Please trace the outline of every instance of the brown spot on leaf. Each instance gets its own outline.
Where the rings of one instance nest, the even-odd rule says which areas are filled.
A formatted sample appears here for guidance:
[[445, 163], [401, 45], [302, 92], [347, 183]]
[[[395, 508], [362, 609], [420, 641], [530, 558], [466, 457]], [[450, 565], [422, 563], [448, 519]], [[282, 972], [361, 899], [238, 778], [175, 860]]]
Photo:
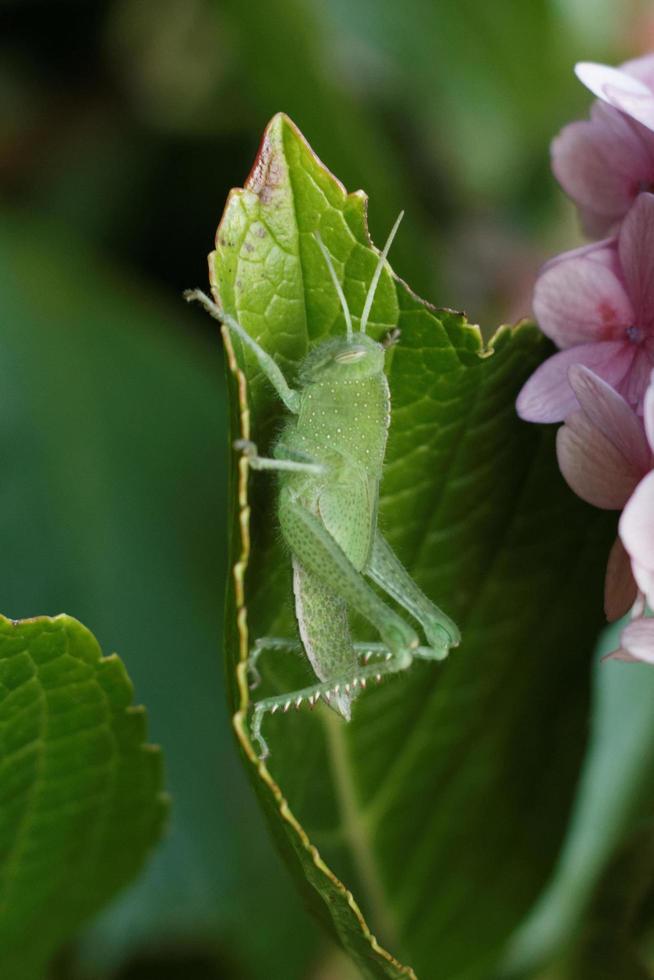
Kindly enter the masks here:
[[252, 169], [245, 185], [248, 189], [257, 194], [263, 204], [268, 204], [271, 200], [275, 190], [282, 183], [282, 170], [281, 163], [266, 133], [265, 134], [260, 146]]

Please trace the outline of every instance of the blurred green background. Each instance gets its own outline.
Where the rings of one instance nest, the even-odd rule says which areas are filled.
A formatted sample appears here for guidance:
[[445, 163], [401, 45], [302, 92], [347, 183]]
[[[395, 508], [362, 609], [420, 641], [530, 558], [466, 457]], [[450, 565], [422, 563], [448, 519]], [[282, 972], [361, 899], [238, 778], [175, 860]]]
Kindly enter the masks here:
[[0, 52], [0, 611], [12, 617], [69, 612], [94, 630], [106, 652], [119, 651], [150, 714], [152, 738], [163, 745], [174, 808], [170, 833], [139, 881], [60, 959], [58, 978], [213, 978], [345, 979], [349, 971], [303, 911], [271, 844], [236, 756], [224, 702], [220, 646], [225, 557], [226, 433], [223, 358], [215, 323], [183, 304], [182, 289], [206, 283], [206, 259], [227, 192], [247, 176], [265, 123], [277, 110], [286, 110], [345, 186], [369, 192], [371, 234], [381, 241], [400, 208], [408, 212], [392, 258], [394, 267], [418, 292], [438, 304], [464, 310], [487, 331], [528, 313], [536, 268], [550, 253], [579, 242], [576, 219], [549, 172], [548, 143], [562, 123], [585, 113], [590, 99], [571, 74], [576, 59], [619, 61], [654, 48], [654, 14], [649, 3], [606, 0], [328, 0], [21, 0], [1, 0]]

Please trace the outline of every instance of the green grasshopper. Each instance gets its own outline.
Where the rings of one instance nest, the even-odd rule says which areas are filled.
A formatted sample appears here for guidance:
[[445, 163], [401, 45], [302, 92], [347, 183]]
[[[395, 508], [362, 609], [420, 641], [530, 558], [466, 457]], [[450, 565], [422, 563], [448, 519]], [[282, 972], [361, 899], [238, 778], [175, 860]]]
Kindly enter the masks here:
[[[301, 641], [264, 636], [255, 643], [248, 662], [253, 688], [259, 680], [257, 661], [265, 650], [303, 650], [319, 682], [288, 694], [264, 698], [253, 704], [252, 733], [264, 758], [270, 753], [261, 731], [265, 714], [323, 700], [348, 721], [353, 701], [370, 680], [408, 669], [415, 658], [440, 661], [461, 640], [457, 625], [425, 596], [412, 579], [377, 528], [378, 497], [390, 420], [390, 391], [384, 371], [385, 347], [365, 334], [377, 286], [401, 218], [400, 213], [378, 260], [363, 307], [358, 331], [354, 332], [350, 310], [329, 253], [317, 233], [315, 237], [341, 303], [347, 336], [326, 339], [311, 350], [299, 366], [297, 390], [290, 387], [276, 363], [235, 320], [198, 289], [186, 292], [187, 300], [197, 300], [249, 348], [290, 414], [269, 458], [259, 457], [254, 443], [237, 443], [253, 469], [277, 471], [279, 478], [277, 513], [282, 533], [291, 553], [296, 617]], [[353, 643], [347, 615], [350, 608], [362, 615], [379, 633], [382, 643]], [[415, 630], [379, 596], [367, 577], [418, 621], [428, 642], [422, 647]]]

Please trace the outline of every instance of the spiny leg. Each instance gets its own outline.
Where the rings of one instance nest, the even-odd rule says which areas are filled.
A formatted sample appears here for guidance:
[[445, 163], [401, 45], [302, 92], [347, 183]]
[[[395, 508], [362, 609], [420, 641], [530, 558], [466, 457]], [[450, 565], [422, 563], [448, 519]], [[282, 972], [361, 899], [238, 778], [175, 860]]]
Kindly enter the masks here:
[[268, 713], [273, 714], [280, 710], [286, 713], [292, 708], [299, 709], [304, 702], [312, 708], [321, 697], [328, 705], [332, 699], [338, 698], [341, 693], [348, 695], [357, 693], [359, 689], [364, 690], [370, 680], [381, 682], [382, 677], [408, 669], [412, 662], [412, 654], [392, 656], [383, 662], [361, 667], [347, 674], [289, 693], [260, 700], [253, 705], [252, 736], [261, 749], [260, 758], [265, 760], [269, 755], [269, 748], [261, 733], [263, 717]]
[[340, 596], [371, 623], [394, 655], [407, 654], [420, 645], [417, 634], [398, 614], [384, 603], [349, 559], [333, 537], [317, 517], [299, 502], [288, 488], [283, 488], [280, 493], [279, 518], [286, 541], [295, 557], [306, 569], [317, 577], [334, 593]]
[[376, 530], [374, 537], [371, 557], [366, 571], [372, 579], [420, 622], [429, 644], [436, 651], [441, 651], [442, 657], [446, 656], [449, 647], [458, 645], [460, 641], [460, 633], [455, 623], [420, 590], [382, 535]]
[[[258, 661], [264, 653], [272, 651], [282, 651], [295, 654], [302, 653], [302, 644], [298, 639], [278, 637], [262, 637], [257, 639], [248, 657], [247, 667], [250, 678], [250, 689], [255, 690], [261, 681], [258, 665]], [[364, 665], [368, 665], [371, 660], [389, 660], [393, 655], [386, 645], [380, 642], [353, 642], [352, 647], [358, 659], [362, 661]], [[437, 661], [446, 658], [447, 651], [438, 650], [425, 646], [420, 646], [412, 651], [414, 659]]]
[[[362, 659], [364, 664], [368, 664], [373, 657], [378, 657], [385, 660], [391, 659], [392, 654], [387, 646], [382, 643], [371, 643], [358, 642], [353, 645], [358, 657]], [[413, 658], [431, 661], [441, 661], [447, 657], [447, 649], [443, 650], [442, 648], [437, 649], [427, 646], [419, 646], [411, 650]]]

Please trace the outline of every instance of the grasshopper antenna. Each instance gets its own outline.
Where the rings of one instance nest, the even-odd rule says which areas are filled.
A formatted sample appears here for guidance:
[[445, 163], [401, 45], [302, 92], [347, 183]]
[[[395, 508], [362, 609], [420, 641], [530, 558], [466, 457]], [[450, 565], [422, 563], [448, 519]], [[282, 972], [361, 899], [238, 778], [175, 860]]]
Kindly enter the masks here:
[[375, 294], [383, 268], [395, 236], [404, 215], [404, 210], [398, 216], [390, 232], [383, 249], [379, 256], [366, 298], [360, 322], [360, 332], [365, 333], [368, 320]]
[[331, 257], [324, 244], [318, 231], [314, 231], [314, 237], [324, 258], [341, 304], [345, 319], [347, 336], [348, 341], [352, 339], [353, 331], [351, 316], [345, 295], [335, 270]]

